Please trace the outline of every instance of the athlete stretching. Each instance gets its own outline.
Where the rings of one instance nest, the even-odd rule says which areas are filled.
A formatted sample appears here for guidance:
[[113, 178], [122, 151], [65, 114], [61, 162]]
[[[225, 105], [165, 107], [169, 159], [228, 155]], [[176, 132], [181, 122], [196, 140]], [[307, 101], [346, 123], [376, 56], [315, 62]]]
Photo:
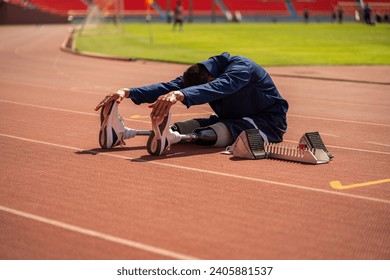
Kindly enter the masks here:
[[[147, 144], [147, 150], [152, 155], [160, 155], [172, 144], [180, 142], [188, 142], [217, 147], [221, 147], [231, 145], [241, 132], [247, 129], [258, 128], [262, 137], [267, 142], [281, 142], [287, 127], [286, 116], [288, 105], [287, 101], [282, 98], [270, 76], [263, 68], [244, 56], [232, 56], [226, 52], [189, 67], [182, 75], [167, 83], [158, 83], [147, 86], [135, 88], [124, 88], [115, 93], [108, 95], [96, 106], [95, 110], [102, 108], [101, 115], [100, 144], [102, 148], [110, 148], [124, 144], [124, 140], [135, 137], [140, 132], [125, 127], [122, 120], [117, 111], [117, 102], [129, 97], [135, 104], [150, 103], [152, 128]], [[177, 123], [170, 125], [170, 108], [179, 101], [188, 107], [208, 103], [215, 113], [208, 118], [199, 118]]]

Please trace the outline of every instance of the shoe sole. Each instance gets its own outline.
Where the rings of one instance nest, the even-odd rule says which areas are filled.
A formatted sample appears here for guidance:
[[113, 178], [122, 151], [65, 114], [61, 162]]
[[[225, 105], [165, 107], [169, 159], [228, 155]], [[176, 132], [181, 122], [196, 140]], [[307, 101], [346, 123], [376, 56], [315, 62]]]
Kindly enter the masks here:
[[156, 156], [161, 155], [161, 139], [155, 139], [156, 134], [154, 133], [156, 132], [152, 131], [151, 134], [148, 139], [147, 144], [147, 150], [150, 155], [152, 155]]
[[113, 138], [112, 127], [107, 124], [112, 122], [112, 118], [111, 113], [114, 105], [116, 101], [112, 101], [111, 104], [106, 104], [106, 105], [102, 107], [100, 114], [101, 126], [99, 134], [99, 143], [101, 147], [101, 148], [105, 149], [112, 148], [113, 144], [114, 143], [107, 140]]
[[147, 150], [150, 155], [159, 156], [162, 154], [166, 147], [166, 138], [167, 140], [166, 134], [168, 133], [169, 129], [168, 127], [170, 122], [171, 114], [169, 112], [168, 116], [164, 117], [163, 121], [159, 124], [155, 123], [157, 122], [152, 121], [152, 130], [151, 134], [148, 139], [147, 144]]

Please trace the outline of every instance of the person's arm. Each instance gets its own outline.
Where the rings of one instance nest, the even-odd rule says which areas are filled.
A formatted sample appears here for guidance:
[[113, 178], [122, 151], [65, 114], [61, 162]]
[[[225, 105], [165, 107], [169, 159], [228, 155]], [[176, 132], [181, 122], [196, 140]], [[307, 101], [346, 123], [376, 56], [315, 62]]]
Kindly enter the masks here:
[[157, 100], [159, 96], [167, 94], [173, 91], [180, 90], [183, 86], [183, 79], [181, 75], [175, 79], [169, 82], [163, 83], [157, 83], [150, 85], [144, 86], [142, 87], [130, 88], [130, 94], [129, 96], [135, 104], [148, 103], [152, 103]]
[[182, 76], [181, 76], [169, 82], [165, 83], [158, 83], [146, 86], [134, 88], [123, 88], [119, 89], [116, 93], [112, 93], [104, 97], [102, 101], [95, 107], [95, 111], [98, 111], [100, 108], [114, 100], [118, 100], [121, 101], [125, 98], [130, 98], [135, 104], [148, 103], [152, 103], [156, 101], [159, 96], [166, 94], [172, 91], [177, 90], [181, 88], [183, 84], [182, 80]]

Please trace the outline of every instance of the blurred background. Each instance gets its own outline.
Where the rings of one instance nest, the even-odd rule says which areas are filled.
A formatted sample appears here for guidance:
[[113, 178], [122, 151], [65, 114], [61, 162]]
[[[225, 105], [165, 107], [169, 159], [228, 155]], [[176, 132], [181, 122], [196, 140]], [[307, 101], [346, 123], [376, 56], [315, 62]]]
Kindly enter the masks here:
[[370, 24], [381, 23], [389, 23], [390, 0], [289, 0], [150, 0], [14, 0], [0, 0], [0, 24], [35, 24], [58, 23], [78, 23], [88, 20], [98, 20], [117, 23], [118, 21], [131, 22], [139, 22], [153, 19], [154, 22], [164, 22], [171, 23], [174, 18], [174, 11], [179, 1], [182, 5], [182, 14], [184, 22], [292, 22], [297, 21], [330, 22], [357, 21], [367, 23], [367, 12], [370, 16]]

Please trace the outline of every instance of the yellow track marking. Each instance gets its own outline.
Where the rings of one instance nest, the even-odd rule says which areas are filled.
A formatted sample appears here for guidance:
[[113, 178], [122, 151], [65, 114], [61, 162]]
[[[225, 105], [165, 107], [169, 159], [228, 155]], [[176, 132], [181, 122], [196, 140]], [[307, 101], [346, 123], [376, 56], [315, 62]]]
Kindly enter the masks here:
[[368, 186], [373, 185], [380, 184], [388, 182], [390, 182], [390, 179], [382, 179], [384, 180], [380, 180], [367, 182], [355, 184], [345, 185], [343, 186], [340, 181], [334, 181], [330, 182], [330, 186], [334, 189], [342, 190], [346, 189], [350, 189], [352, 188]]

